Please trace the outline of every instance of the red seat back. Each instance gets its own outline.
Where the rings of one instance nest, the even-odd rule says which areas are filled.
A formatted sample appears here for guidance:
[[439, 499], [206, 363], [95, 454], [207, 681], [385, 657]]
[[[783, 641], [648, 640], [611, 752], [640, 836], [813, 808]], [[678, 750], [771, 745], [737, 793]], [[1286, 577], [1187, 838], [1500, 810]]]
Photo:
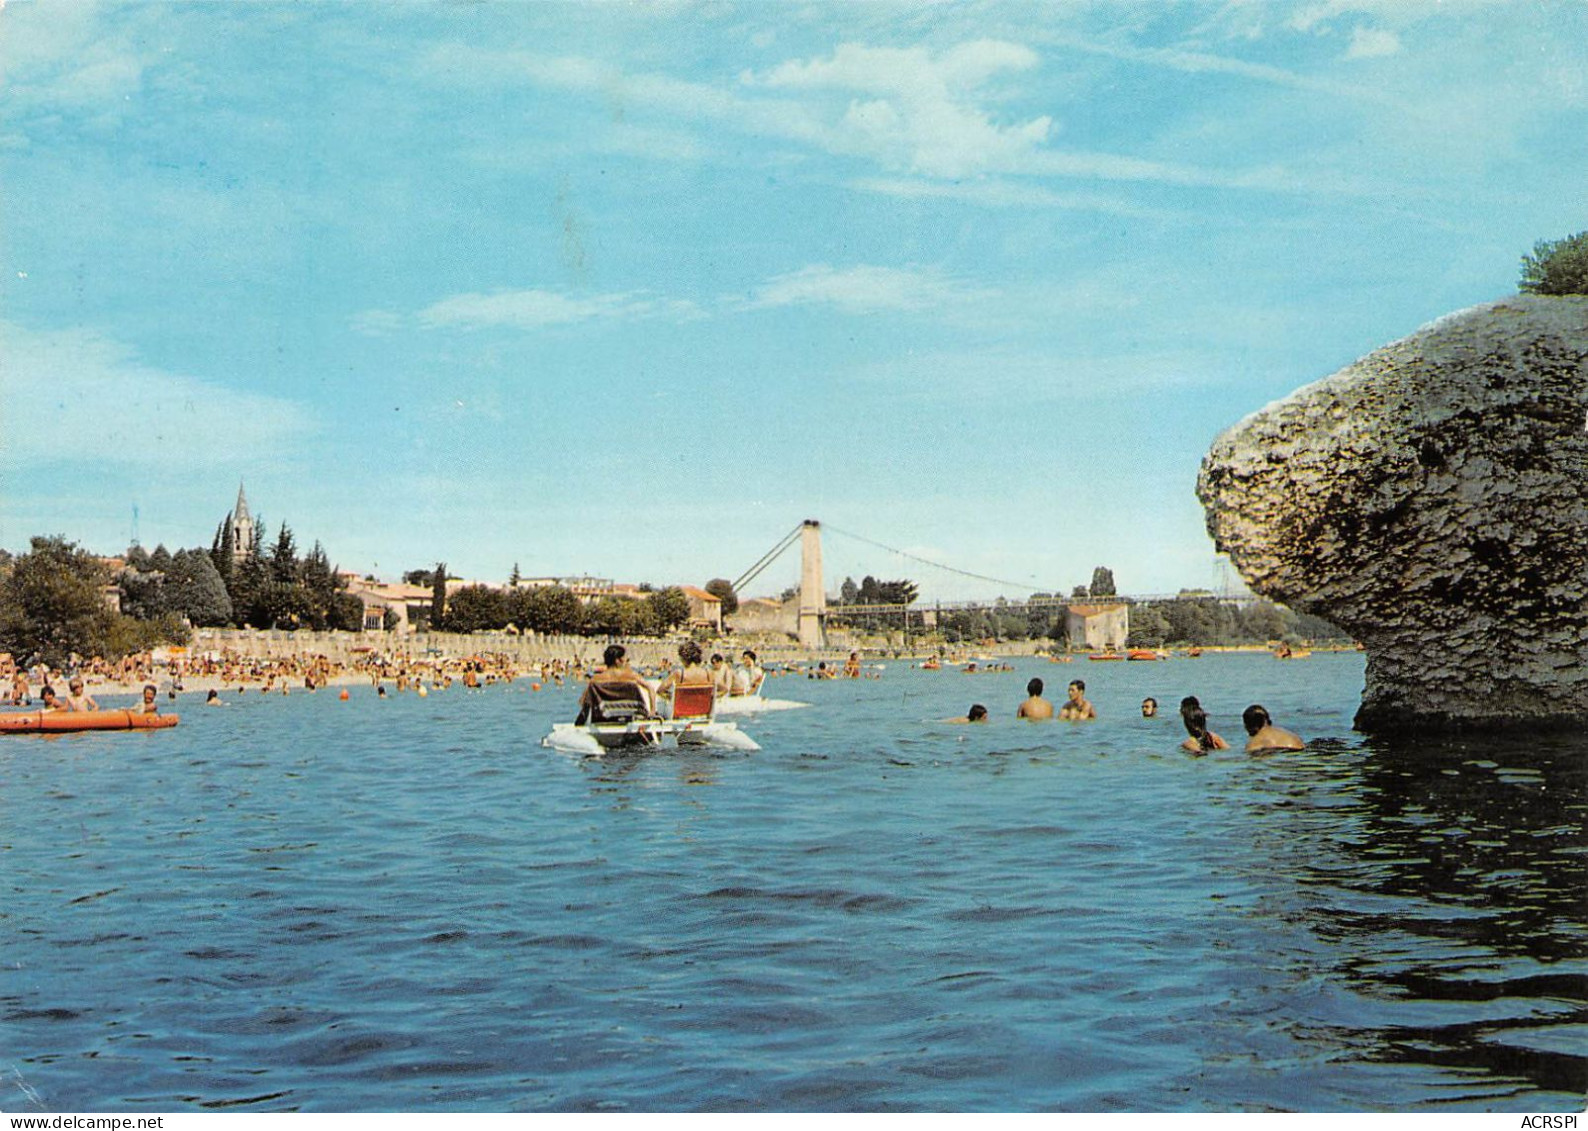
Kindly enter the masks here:
[[673, 694], [673, 719], [709, 719], [712, 715], [715, 697], [715, 688], [709, 684], [675, 686]]

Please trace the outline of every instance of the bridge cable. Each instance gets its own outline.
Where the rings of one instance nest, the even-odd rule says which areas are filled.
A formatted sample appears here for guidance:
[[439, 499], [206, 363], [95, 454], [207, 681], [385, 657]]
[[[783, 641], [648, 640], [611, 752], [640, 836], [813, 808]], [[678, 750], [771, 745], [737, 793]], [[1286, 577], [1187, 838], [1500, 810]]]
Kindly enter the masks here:
[[739, 577], [732, 585], [734, 592], [738, 593], [787, 549], [799, 536], [803, 528], [802, 524], [797, 526], [766, 554]]
[[838, 529], [828, 524], [823, 524], [825, 529], [929, 566], [948, 572], [975, 579], [1013, 587], [1028, 592], [1036, 592], [1038, 587], [1022, 582], [992, 577], [953, 567], [944, 565], [856, 534]]

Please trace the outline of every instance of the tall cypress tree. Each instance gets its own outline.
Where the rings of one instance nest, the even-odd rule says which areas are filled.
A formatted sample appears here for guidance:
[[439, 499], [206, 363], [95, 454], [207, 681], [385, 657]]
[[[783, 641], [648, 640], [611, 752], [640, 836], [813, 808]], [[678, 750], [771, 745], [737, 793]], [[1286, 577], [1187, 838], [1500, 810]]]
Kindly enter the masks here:
[[229, 594], [233, 583], [234, 561], [236, 554], [235, 535], [232, 524], [232, 516], [230, 512], [217, 529], [210, 552], [211, 561]]
[[446, 584], [447, 567], [445, 562], [438, 562], [432, 577], [432, 606], [430, 622], [432, 628], [440, 630], [444, 625], [446, 612], [447, 588]]

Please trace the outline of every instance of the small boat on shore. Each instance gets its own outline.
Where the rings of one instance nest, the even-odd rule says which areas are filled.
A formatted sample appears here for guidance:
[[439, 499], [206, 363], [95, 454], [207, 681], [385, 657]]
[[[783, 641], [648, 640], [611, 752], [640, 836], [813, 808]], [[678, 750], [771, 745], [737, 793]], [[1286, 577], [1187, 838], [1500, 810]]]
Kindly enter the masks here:
[[1156, 651], [1148, 649], [1136, 649], [1128, 652], [1126, 656], [1126, 660], [1139, 662], [1148, 661], [1157, 661], [1167, 658]]
[[41, 710], [0, 714], [0, 733], [65, 733], [96, 730], [162, 729], [179, 725], [179, 715], [146, 714], [125, 709], [105, 709], [93, 711], [49, 711]]
[[1125, 661], [1125, 656], [1110, 649], [1102, 653], [1088, 655], [1088, 659], [1095, 662], [1110, 661]]

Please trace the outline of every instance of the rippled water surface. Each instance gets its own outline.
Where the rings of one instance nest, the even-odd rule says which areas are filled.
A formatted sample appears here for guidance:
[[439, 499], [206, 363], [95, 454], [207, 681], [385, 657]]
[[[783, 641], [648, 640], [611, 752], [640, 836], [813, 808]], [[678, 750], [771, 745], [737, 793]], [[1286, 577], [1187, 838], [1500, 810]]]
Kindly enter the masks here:
[[[576, 695], [514, 685], [376, 700], [372, 691], [247, 697], [220, 711], [184, 700], [182, 726], [165, 732], [0, 737], [0, 1108], [8, 1111], [557, 1109], [1562, 1110], [1581, 1107], [1588, 1082], [1584, 742], [1371, 744], [1349, 731], [1363, 672], [1359, 656], [1210, 656], [1152, 664], [1019, 663], [1014, 674], [927, 673], [892, 663], [877, 681], [769, 682], [769, 693], [814, 705], [741, 722], [763, 750], [584, 760], [538, 746], [553, 719], [571, 718]], [[1186, 756], [1173, 705], [1196, 693], [1237, 748], [1240, 709], [1255, 699], [1313, 742], [1302, 754]], [[1099, 722], [1024, 724], [1011, 718], [1029, 676], [1088, 679]], [[985, 702], [997, 721], [969, 729], [939, 722]], [[1146, 693], [1169, 709], [1155, 721], [1138, 715]]]

